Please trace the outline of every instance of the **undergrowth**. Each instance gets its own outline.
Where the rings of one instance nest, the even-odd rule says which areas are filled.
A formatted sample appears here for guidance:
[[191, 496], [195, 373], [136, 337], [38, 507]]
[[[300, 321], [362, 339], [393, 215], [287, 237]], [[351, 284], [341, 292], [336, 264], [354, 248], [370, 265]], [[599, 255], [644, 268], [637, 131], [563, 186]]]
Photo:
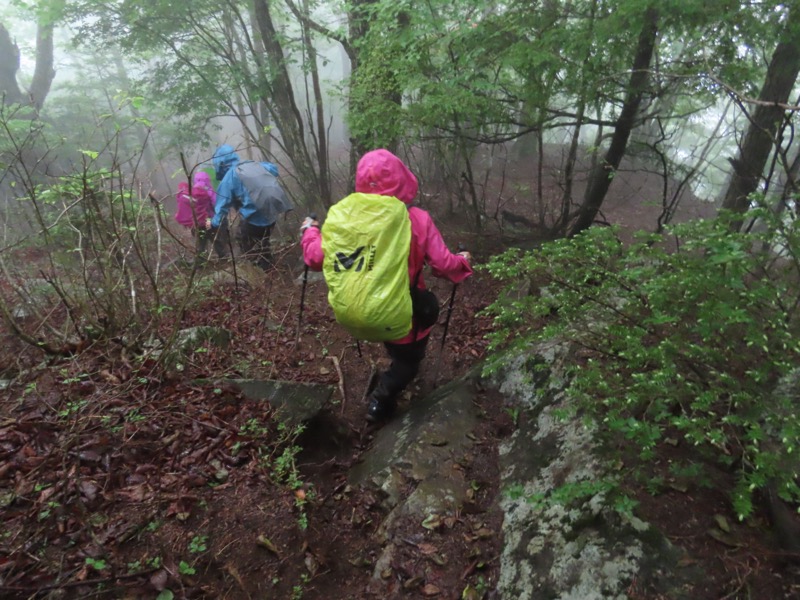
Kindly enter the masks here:
[[[686, 465], [718, 463], [736, 474], [737, 483], [731, 493], [733, 508], [742, 520], [752, 514], [754, 491], [774, 486], [785, 500], [800, 501], [793, 457], [798, 448], [800, 431], [792, 382], [800, 355], [796, 316], [800, 299], [800, 235], [797, 224], [760, 209], [751, 214], [757, 226], [749, 233], [732, 232], [728, 216], [674, 226], [667, 235], [641, 234], [633, 245], [622, 244], [614, 228], [593, 228], [571, 239], [557, 240], [531, 252], [509, 251], [490, 262], [487, 270], [508, 283], [507, 291], [488, 308], [499, 328], [491, 340], [495, 353], [486, 370], [496, 370], [507, 350], [525, 352], [532, 342], [559, 339], [573, 343], [579, 359], [571, 369], [567, 392], [581, 412], [588, 415], [602, 437], [633, 452], [640, 468], [653, 459], [660, 444], [681, 440], [691, 448]], [[521, 297], [517, 290], [527, 281], [533, 291]]]

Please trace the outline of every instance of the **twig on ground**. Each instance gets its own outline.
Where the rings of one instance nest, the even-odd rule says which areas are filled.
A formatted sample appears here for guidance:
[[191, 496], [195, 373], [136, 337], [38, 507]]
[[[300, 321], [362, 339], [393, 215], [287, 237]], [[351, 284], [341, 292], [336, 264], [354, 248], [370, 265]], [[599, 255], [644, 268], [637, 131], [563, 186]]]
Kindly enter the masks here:
[[367, 396], [372, 390], [372, 384], [378, 373], [378, 368], [376, 363], [370, 361], [371, 367], [371, 372], [366, 384], [361, 400], [361, 405], [365, 404]]
[[332, 355], [328, 357], [333, 363], [339, 378], [338, 385], [341, 394], [342, 400], [340, 415], [344, 413], [347, 397], [346, 399], [345, 383], [344, 376], [340, 366], [340, 362], [338, 357]]
[[38, 592], [84, 586], [88, 586], [109, 583], [114, 581], [132, 579], [151, 574], [159, 569], [154, 568], [129, 574], [123, 574], [102, 578], [89, 579], [78, 581], [70, 581], [41, 586], [32, 587], [14, 586], [0, 586], [0, 591], [29, 592]]

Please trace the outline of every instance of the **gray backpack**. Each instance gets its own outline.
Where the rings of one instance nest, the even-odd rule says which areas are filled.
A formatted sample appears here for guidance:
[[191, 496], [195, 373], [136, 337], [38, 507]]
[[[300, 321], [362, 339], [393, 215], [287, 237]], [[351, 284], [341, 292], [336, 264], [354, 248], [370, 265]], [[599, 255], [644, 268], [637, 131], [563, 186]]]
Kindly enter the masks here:
[[258, 162], [250, 161], [240, 162], [236, 169], [236, 173], [249, 195], [257, 211], [270, 223], [274, 222], [280, 214], [293, 210], [293, 205], [278, 182], [276, 177], [267, 171], [265, 167]]

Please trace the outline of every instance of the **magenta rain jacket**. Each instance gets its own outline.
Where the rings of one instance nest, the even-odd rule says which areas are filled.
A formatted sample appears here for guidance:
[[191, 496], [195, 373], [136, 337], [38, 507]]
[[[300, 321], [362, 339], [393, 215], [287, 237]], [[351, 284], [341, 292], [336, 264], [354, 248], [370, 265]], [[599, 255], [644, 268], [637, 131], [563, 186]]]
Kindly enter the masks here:
[[[409, 279], [412, 284], [425, 264], [429, 264], [435, 276], [448, 279], [454, 283], [459, 283], [474, 273], [466, 258], [450, 252], [428, 212], [412, 205], [418, 190], [418, 180], [399, 158], [387, 150], [380, 149], [366, 153], [359, 162], [356, 171], [355, 192], [395, 196], [409, 206], [409, 216], [412, 227], [412, 238], [409, 259]], [[324, 256], [321, 246], [322, 239], [320, 229], [312, 227], [305, 230], [302, 239], [304, 262], [313, 270], [321, 272]], [[411, 343], [414, 335], [415, 327], [410, 334], [392, 343]], [[416, 340], [427, 336], [432, 328], [416, 332]], [[418, 288], [425, 289], [424, 277], [420, 274], [417, 284]]]
[[214, 208], [216, 196], [207, 173], [200, 171], [195, 174], [191, 195], [188, 192], [188, 184], [182, 181], [178, 185], [178, 191], [176, 195], [177, 203], [177, 211], [174, 217], [178, 223], [192, 229], [196, 225], [204, 229], [206, 220], [214, 215]]

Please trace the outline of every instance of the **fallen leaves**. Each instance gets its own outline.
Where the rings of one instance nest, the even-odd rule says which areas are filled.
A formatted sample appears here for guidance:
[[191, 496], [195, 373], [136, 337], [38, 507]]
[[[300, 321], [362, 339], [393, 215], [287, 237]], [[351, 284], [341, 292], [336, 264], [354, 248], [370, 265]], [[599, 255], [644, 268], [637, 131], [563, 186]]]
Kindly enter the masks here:
[[[193, 585], [211, 598], [218, 591], [206, 576], [208, 565], [201, 556], [187, 555], [187, 543], [180, 535], [191, 527], [207, 527], [218, 491], [255, 489], [269, 482], [269, 461], [281, 452], [271, 445], [278, 436], [267, 403], [245, 401], [235, 386], [225, 384], [200, 386], [164, 380], [145, 363], [104, 356], [89, 367], [83, 355], [63, 373], [14, 406], [13, 418], [0, 417], [0, 517], [11, 544], [0, 539], [0, 574], [4, 585], [37, 588], [83, 577], [82, 587], [93, 583], [85, 561], [87, 556], [105, 559], [114, 574], [125, 573], [144, 591], [140, 597], [168, 600], [182, 595]], [[232, 521], [230, 535], [218, 537], [215, 577], [234, 589], [254, 589], [252, 564], [240, 559], [243, 552], [261, 567], [292, 564], [313, 578], [312, 587], [321, 583], [334, 564], [364, 578], [371, 578], [379, 557], [368, 540], [384, 507], [383, 498], [343, 483], [311, 509], [325, 511], [331, 506], [345, 533], [341, 541], [353, 542], [339, 557], [331, 556], [329, 547], [313, 551], [287, 541], [298, 529], [292, 516], [279, 523]], [[208, 318], [230, 330], [241, 345], [223, 353], [208, 347], [187, 365], [186, 376], [209, 378], [219, 374], [247, 376], [261, 365], [264, 377], [340, 385], [342, 419], [352, 418], [350, 405], [345, 404], [344, 376], [360, 385], [363, 366], [319, 350], [292, 357], [285, 349], [294, 339], [271, 330], [255, 332], [253, 324], [261, 321], [246, 316], [228, 298], [213, 298], [203, 310]], [[474, 558], [457, 554], [443, 539], [455, 528], [451, 538], [463, 546], [461, 522], [451, 515], [437, 515], [420, 528], [419, 519], [407, 525], [419, 535], [413, 570], [385, 569], [386, 585], [399, 585], [425, 597], [452, 597], [466, 582], [441, 579], [438, 574], [448, 571], [456, 578]], [[445, 377], [465, 368], [472, 358], [486, 354], [483, 333], [490, 320], [457, 308], [453, 313], [443, 367]], [[307, 324], [325, 332], [327, 352], [338, 351], [350, 342], [328, 314], [309, 305]], [[310, 489], [300, 488], [282, 496], [284, 515], [292, 515], [296, 502], [310, 502]], [[185, 558], [197, 567], [197, 578], [183, 578], [178, 565]], [[274, 597], [290, 597], [294, 583], [287, 577]], [[232, 373], [231, 355], [249, 364]], [[80, 381], [64, 385], [64, 380], [85, 373]], [[361, 443], [353, 449], [353, 461], [366, 445]], [[431, 439], [432, 446], [447, 446], [444, 439]], [[49, 552], [58, 555], [58, 565], [50, 560]], [[408, 401], [420, 392], [409, 389]], [[142, 564], [130, 569], [128, 559]]]
[[[34, 405], [17, 419], [5, 419], [0, 430], [0, 501], [4, 529], [14, 534], [15, 547], [0, 545], [3, 558], [4, 584], [34, 587], [59, 575], [51, 571], [52, 561], [32, 561], [25, 555], [44, 552], [48, 547], [60, 548], [62, 565], [54, 565], [60, 572], [73, 573], [70, 579], [86, 578], [85, 556], [92, 556], [93, 548], [102, 547], [107, 556], [113, 556], [117, 548], [143, 530], [152, 516], [152, 504], [158, 500], [160, 517], [185, 523], [196, 510], [201, 490], [223, 489], [239, 471], [246, 477], [268, 475], [257, 459], [274, 443], [278, 426], [267, 403], [246, 401], [236, 393], [221, 399], [210, 386], [162, 386], [158, 395], [153, 395], [146, 378], [139, 387], [130, 387], [126, 403], [107, 393], [102, 384], [119, 386], [121, 380], [110, 372], [100, 372], [92, 386], [81, 386], [80, 402], [67, 395], [44, 406]], [[161, 569], [149, 577], [149, 585], [158, 592], [166, 592], [168, 571]], [[261, 544], [277, 554], [263, 539]], [[26, 553], [14, 549], [24, 547]]]

